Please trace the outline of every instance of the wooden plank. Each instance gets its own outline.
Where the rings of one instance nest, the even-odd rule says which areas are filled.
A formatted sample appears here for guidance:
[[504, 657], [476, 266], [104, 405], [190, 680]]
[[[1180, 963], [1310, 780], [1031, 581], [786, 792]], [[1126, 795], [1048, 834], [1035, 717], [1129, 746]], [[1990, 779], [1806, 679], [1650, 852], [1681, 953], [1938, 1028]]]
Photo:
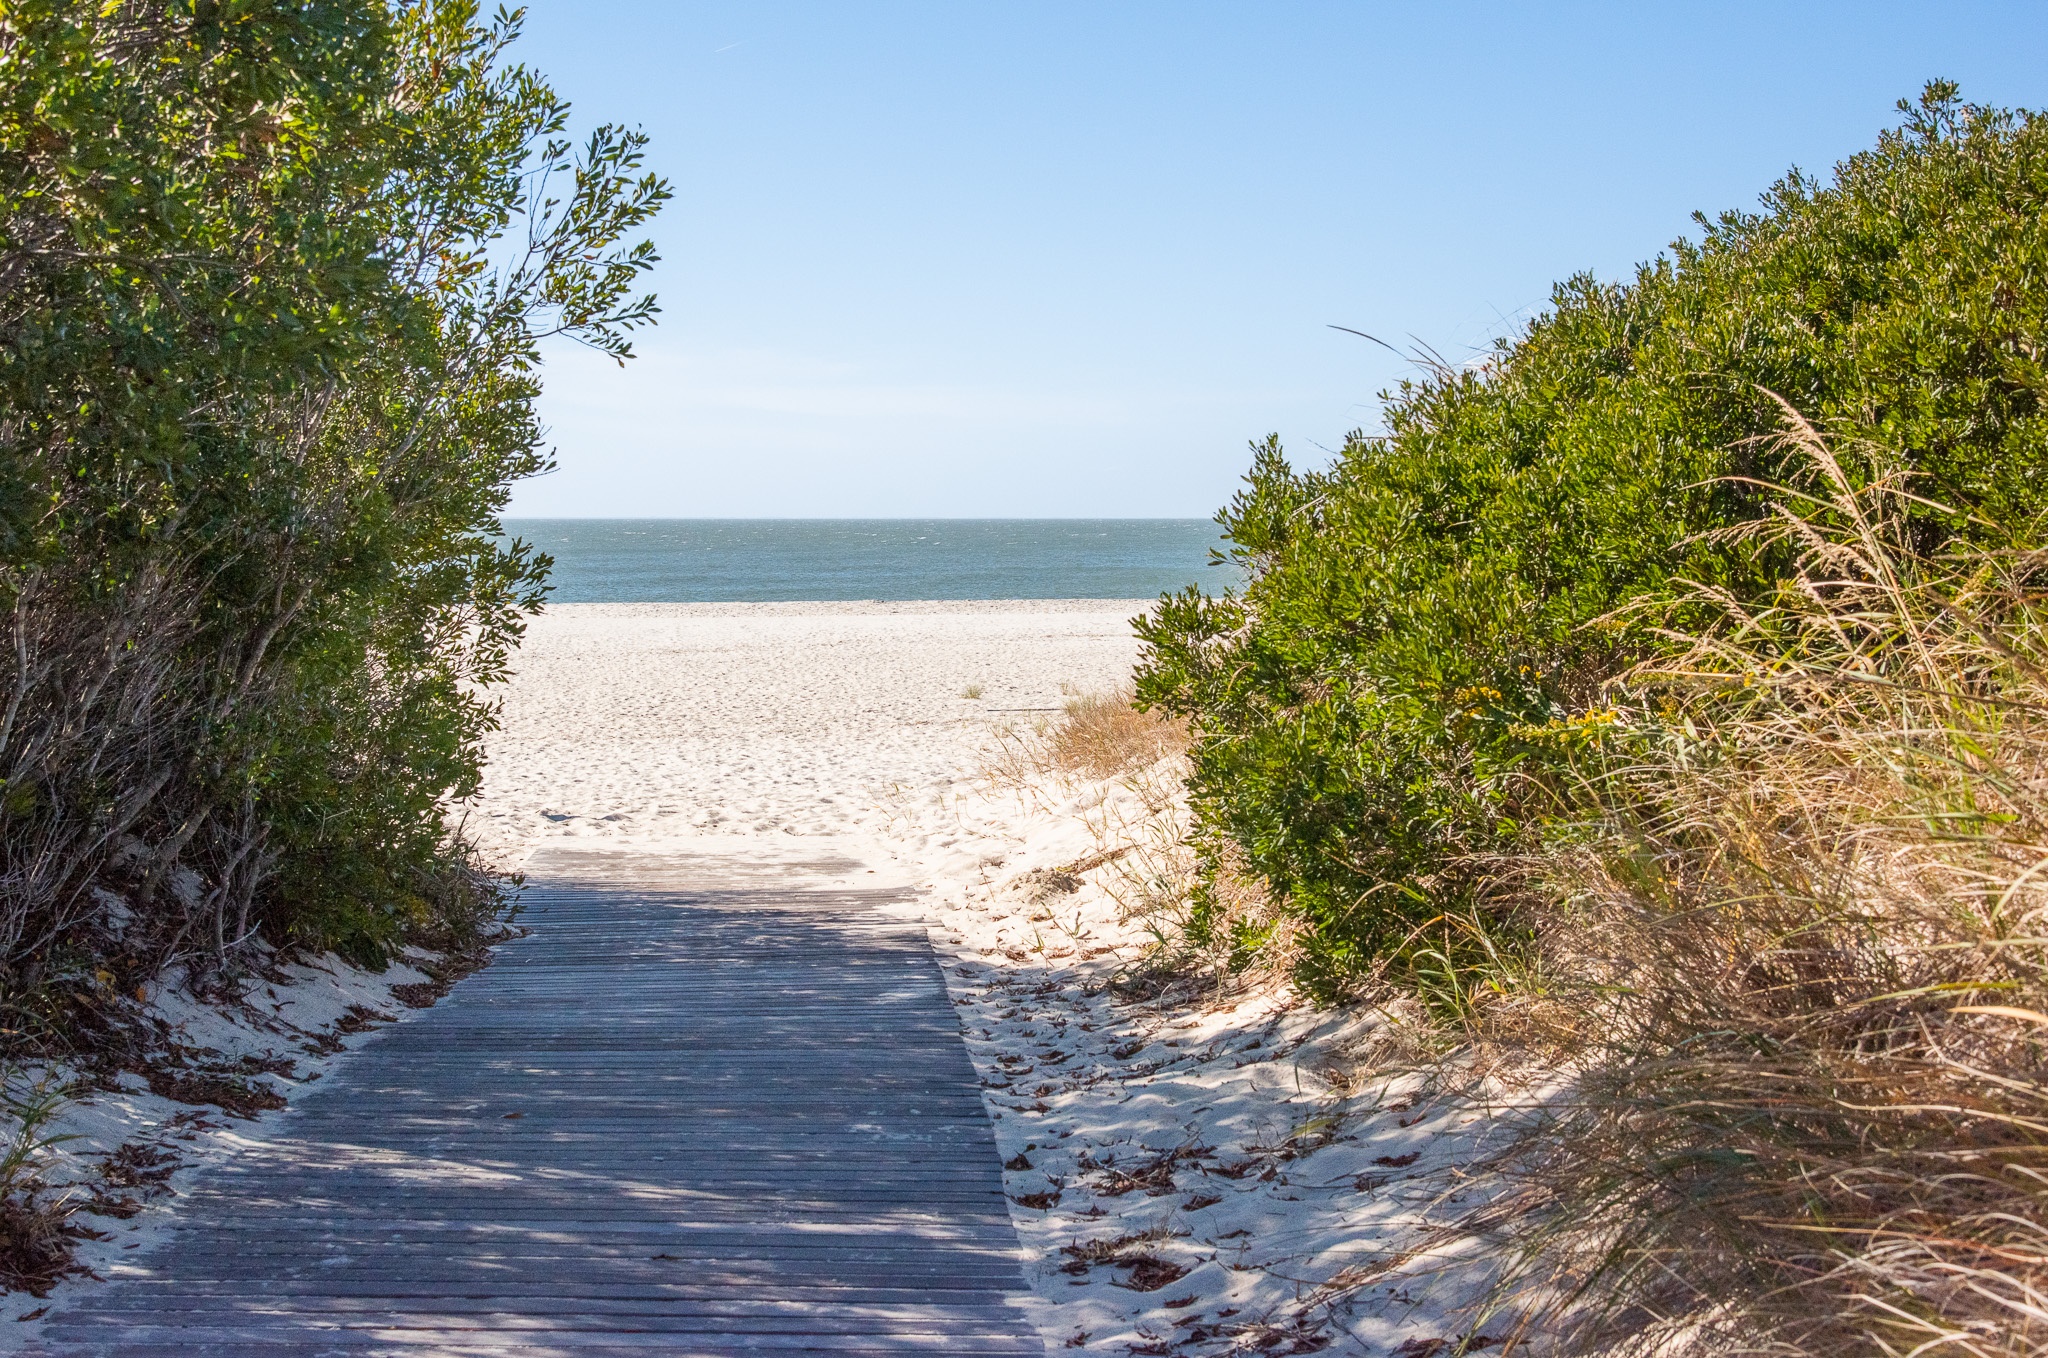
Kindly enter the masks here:
[[[971, 1294], [958, 1305], [978, 1306], [987, 1290], [986, 1280], [950, 1288], [943, 1283], [886, 1287], [878, 1286], [790, 1287], [779, 1289], [769, 1302], [738, 1295], [728, 1283], [700, 1279], [689, 1283], [616, 1282], [600, 1285], [555, 1284], [553, 1291], [572, 1311], [616, 1302], [665, 1301], [684, 1307], [694, 1304], [738, 1307], [881, 1306], [922, 1305], [949, 1300], [949, 1291]], [[266, 1295], [274, 1299], [299, 1298], [309, 1304], [345, 1306], [355, 1300], [433, 1300], [445, 1305], [518, 1302], [527, 1294], [527, 1286], [514, 1277], [495, 1276], [491, 1282], [454, 1296], [438, 1284], [403, 1278], [336, 1283], [290, 1279], [277, 1282]], [[182, 1279], [129, 1285], [104, 1307], [150, 1314], [212, 1306], [216, 1297], [242, 1296], [242, 1287], [231, 1279], [205, 1284]]]
[[534, 863], [523, 922], [533, 931], [432, 1009], [402, 1016], [283, 1116], [246, 1154], [202, 1178], [157, 1246], [122, 1259], [115, 1279], [50, 1317], [36, 1351], [54, 1358], [281, 1355], [501, 1358], [544, 1355], [921, 1354], [1040, 1358], [1045, 1350], [1014, 1304], [1023, 1287], [994, 1143], [942, 979], [920, 929], [875, 910], [900, 898], [874, 890], [797, 890], [746, 862], [571, 851]]

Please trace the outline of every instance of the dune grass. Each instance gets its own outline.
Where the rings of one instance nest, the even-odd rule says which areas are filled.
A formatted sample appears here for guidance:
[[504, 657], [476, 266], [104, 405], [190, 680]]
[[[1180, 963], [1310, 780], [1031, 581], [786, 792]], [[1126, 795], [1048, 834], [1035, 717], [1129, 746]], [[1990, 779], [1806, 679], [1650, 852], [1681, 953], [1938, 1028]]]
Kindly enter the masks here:
[[2048, 1352], [2048, 712], [2048, 552], [1976, 546], [1923, 556], [1905, 511], [1928, 506], [1874, 454], [1848, 467], [1795, 416], [1781, 447], [1811, 469], [1807, 485], [1773, 489], [1774, 513], [1729, 538], [1794, 544], [1799, 568], [1766, 603], [1693, 586], [1666, 609], [1672, 658], [1639, 667], [1599, 706], [1552, 726], [1557, 739], [1577, 742], [1592, 817], [1553, 825], [1545, 844], [1494, 869], [1521, 884], [1537, 942], [1525, 988], [1488, 1020], [1575, 1075], [1504, 1166], [1513, 1190], [1485, 1215], [1515, 1260], [1503, 1293], [1571, 1354], [2038, 1354]]
[[1096, 778], [1114, 778], [1141, 770], [1187, 750], [1188, 738], [1186, 720], [1133, 706], [1133, 693], [1128, 686], [1111, 691], [1074, 695], [1065, 700], [1062, 718], [1051, 730], [1042, 750], [1042, 762], [1048, 769]]

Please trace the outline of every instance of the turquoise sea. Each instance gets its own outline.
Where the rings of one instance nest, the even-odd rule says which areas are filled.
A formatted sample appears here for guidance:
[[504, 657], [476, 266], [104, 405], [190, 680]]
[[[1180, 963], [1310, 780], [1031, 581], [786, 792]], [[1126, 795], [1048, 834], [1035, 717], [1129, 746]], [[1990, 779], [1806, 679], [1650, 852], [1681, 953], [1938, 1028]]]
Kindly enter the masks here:
[[715, 602], [750, 601], [1143, 598], [1197, 583], [1213, 593], [1236, 581], [1234, 567], [1210, 565], [1210, 550], [1222, 545], [1217, 525], [1204, 519], [1037, 520], [1021, 519], [851, 520], [507, 519], [506, 533], [532, 542], [555, 558], [553, 602]]

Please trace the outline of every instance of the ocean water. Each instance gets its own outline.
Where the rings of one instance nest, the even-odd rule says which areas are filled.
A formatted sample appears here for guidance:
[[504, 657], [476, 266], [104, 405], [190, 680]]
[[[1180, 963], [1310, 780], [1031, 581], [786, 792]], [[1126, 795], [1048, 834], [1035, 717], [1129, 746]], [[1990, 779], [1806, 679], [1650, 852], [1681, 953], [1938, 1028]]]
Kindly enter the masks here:
[[1009, 519], [857, 520], [506, 519], [506, 533], [530, 541], [555, 558], [553, 602], [723, 602], [756, 601], [1143, 598], [1197, 583], [1215, 593], [1236, 581], [1235, 567], [1210, 565], [1210, 550], [1223, 545], [1214, 522], [1194, 519], [1042, 520]]

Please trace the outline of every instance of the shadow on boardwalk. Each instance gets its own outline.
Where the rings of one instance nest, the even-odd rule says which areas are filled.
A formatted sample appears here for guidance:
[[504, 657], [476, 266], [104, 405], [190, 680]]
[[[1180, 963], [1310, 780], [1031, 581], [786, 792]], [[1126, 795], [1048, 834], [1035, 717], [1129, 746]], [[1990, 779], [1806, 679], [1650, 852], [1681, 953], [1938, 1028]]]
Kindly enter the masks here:
[[559, 852], [536, 861], [524, 921], [532, 930], [440, 1004], [387, 1029], [231, 1163], [211, 1172], [180, 1206], [165, 1240], [44, 1323], [35, 1352], [51, 1355], [452, 1355], [825, 1353], [1043, 1355], [1044, 1349], [1011, 1300], [1022, 1286], [996, 1151], [957, 1024], [922, 929], [876, 911], [900, 893], [796, 885], [804, 876], [738, 861]]

